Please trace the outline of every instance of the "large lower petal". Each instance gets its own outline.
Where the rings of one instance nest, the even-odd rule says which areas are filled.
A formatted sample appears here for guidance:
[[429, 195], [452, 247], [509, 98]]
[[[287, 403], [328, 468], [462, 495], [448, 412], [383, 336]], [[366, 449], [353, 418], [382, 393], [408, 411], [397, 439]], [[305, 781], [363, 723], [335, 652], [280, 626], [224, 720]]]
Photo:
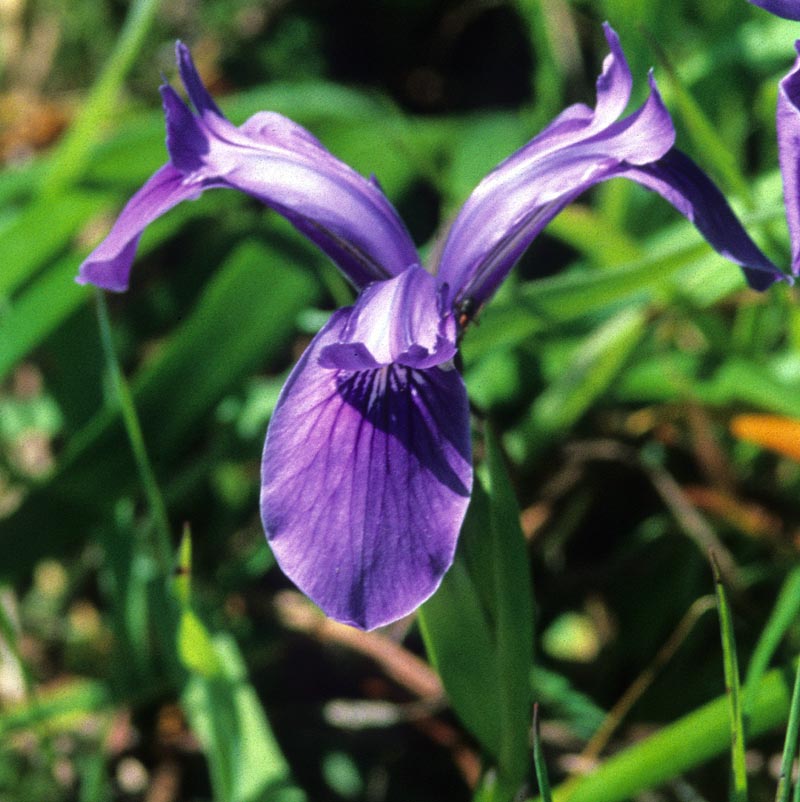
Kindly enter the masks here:
[[270, 545], [283, 571], [331, 617], [368, 630], [407, 615], [433, 593], [450, 564], [471, 491], [472, 478], [468, 405], [464, 386], [458, 371], [438, 367], [420, 370], [394, 365], [368, 371], [347, 372], [327, 369], [318, 365], [322, 348], [341, 340], [348, 310], [337, 312], [303, 355], [284, 388], [269, 427], [262, 465], [262, 516]]

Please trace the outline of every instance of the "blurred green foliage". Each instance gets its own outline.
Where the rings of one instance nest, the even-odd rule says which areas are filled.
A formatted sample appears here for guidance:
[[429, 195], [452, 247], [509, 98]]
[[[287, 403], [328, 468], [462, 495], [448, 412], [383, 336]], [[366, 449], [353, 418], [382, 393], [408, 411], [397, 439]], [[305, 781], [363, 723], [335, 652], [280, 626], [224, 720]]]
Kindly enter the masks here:
[[[327, 259], [250, 199], [219, 192], [182, 206], [149, 228], [141, 243], [130, 292], [108, 299], [117, 359], [156, 481], [149, 490], [134, 459], [90, 290], [72, 282], [78, 266], [129, 196], [166, 158], [156, 89], [162, 73], [174, 81], [173, 42], [189, 42], [205, 79], [232, 121], [269, 108], [298, 120], [361, 173], [376, 175], [426, 254], [478, 180], [570, 102], [589, 102], [606, 47], [599, 24], [606, 19], [619, 31], [642, 99], [651, 65], [677, 124], [680, 144], [720, 182], [757, 240], [781, 265], [789, 262], [773, 122], [776, 81], [790, 67], [797, 28], [739, 0], [573, 0], [474, 2], [211, 0], [205, 3], [20, 0], [0, 8], [0, 800], [100, 800], [501, 800], [535, 789], [529, 741], [530, 703], [540, 701], [543, 747], [556, 800], [666, 799], [727, 799], [729, 730], [722, 657], [713, 621], [700, 617], [663, 660], [658, 657], [687, 610], [714, 588], [705, 550], [711, 542], [724, 570], [740, 665], [747, 669], [749, 799], [772, 800], [791, 679], [765, 669], [784, 665], [799, 652], [797, 559], [800, 465], [730, 434], [731, 418], [745, 410], [800, 417], [800, 316], [793, 291], [781, 286], [760, 297], [666, 203], [629, 184], [611, 181], [566, 210], [536, 243], [463, 341], [464, 372], [475, 408], [476, 456], [480, 479], [455, 566], [419, 617], [377, 634], [357, 636], [323, 620], [295, 596], [274, 565], [258, 521], [259, 460], [264, 432], [285, 374], [330, 311], [353, 296]], [[601, 769], [585, 781], [558, 785], [581, 770], [585, 744], [622, 698], [632, 702], [601, 748]], [[175, 593], [159, 552], [154, 492], [163, 502], [183, 589]], [[192, 556], [176, 550], [184, 522], [192, 529]]]

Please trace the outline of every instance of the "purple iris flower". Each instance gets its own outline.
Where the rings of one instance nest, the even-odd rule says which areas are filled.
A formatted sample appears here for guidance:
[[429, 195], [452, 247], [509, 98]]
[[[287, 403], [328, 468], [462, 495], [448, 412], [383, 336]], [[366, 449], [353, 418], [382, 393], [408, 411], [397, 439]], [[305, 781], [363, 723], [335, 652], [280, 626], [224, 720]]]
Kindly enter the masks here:
[[436, 263], [424, 270], [406, 228], [376, 182], [363, 178], [332, 155], [305, 129], [278, 114], [263, 111], [238, 127], [226, 120], [202, 85], [185, 45], [177, 44], [178, 67], [194, 112], [168, 84], [161, 89], [166, 117], [169, 161], [132, 197], [109, 234], [82, 265], [78, 280], [119, 292], [127, 287], [132, 260], [142, 229], [170, 208], [215, 186], [248, 192], [282, 215], [331, 257], [360, 293], [354, 305], [335, 312], [306, 350], [284, 386], [270, 423], [263, 454], [261, 505], [264, 527], [276, 558], [285, 573], [332, 618], [370, 629], [408, 614], [434, 592], [451, 562], [472, 489], [470, 421], [466, 389], [454, 362], [459, 337], [471, 311], [487, 301], [537, 234], [565, 206], [595, 183], [622, 175], [659, 192], [693, 222], [716, 249], [743, 267], [750, 285], [761, 290], [784, 277], [752, 243], [713, 184], [687, 157], [673, 148], [674, 129], [651, 76], [649, 96], [642, 106], [625, 118], [632, 80], [616, 33], [604, 27], [610, 50], [599, 78], [595, 109], [579, 104], [567, 108], [543, 132], [493, 170], [475, 189], [453, 222]]
[[784, 18], [794, 20], [800, 20], [800, 0], [748, 0], [753, 4]]
[[779, 85], [776, 120], [780, 167], [783, 180], [784, 200], [792, 250], [791, 271], [796, 277], [800, 272], [800, 39], [795, 44], [798, 56], [792, 69]]

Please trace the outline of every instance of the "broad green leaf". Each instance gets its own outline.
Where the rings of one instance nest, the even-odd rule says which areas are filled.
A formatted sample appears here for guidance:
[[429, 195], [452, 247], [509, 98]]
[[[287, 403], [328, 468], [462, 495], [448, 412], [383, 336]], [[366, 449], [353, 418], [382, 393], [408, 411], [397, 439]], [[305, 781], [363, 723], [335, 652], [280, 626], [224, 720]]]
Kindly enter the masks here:
[[81, 228], [94, 215], [108, 205], [110, 199], [107, 194], [82, 191], [70, 191], [45, 200], [38, 200], [31, 204], [8, 226], [0, 234], [0, 263], [3, 267], [0, 271], [0, 298], [8, 299], [13, 291], [30, 279], [33, 274], [47, 263], [57, 257], [70, 246]]
[[0, 308], [0, 379], [4, 378], [22, 358], [43, 341], [55, 328], [66, 320], [91, 294], [90, 288], [76, 284], [74, 280], [81, 259], [71, 255], [60, 259], [41, 275], [24, 291], [4, 308]]
[[204, 624], [190, 608], [184, 608], [181, 614], [177, 635], [178, 655], [183, 666], [191, 672], [209, 678], [217, 676], [220, 672], [220, 663], [210, 634]]
[[429, 658], [441, 677], [453, 709], [494, 760], [499, 756], [502, 724], [497, 713], [500, 703], [499, 675], [491, 610], [488, 606], [494, 595], [492, 584], [482, 582], [491, 566], [481, 563], [472, 565], [467, 552], [476, 550], [484, 552], [491, 543], [488, 498], [480, 482], [476, 479], [469, 509], [461, 533], [455, 560], [436, 593], [420, 608], [419, 619]]
[[531, 580], [528, 553], [519, 520], [519, 509], [507, 474], [499, 444], [493, 432], [487, 430], [487, 464], [489, 487], [493, 571], [494, 575], [496, 643], [500, 686], [500, 716], [502, 724], [499, 760], [500, 771], [512, 788], [523, 781], [530, 766], [529, 735], [531, 716], [531, 701], [530, 674], [533, 656], [533, 633], [534, 621]]
[[257, 693], [248, 679], [242, 656], [234, 640], [230, 636], [218, 635], [213, 639], [213, 648], [222, 673], [212, 678], [195, 673], [187, 684], [182, 697], [183, 705], [192, 728], [202, 743], [210, 764], [215, 799], [219, 802], [258, 802], [265, 799], [299, 801], [305, 797], [289, 784], [289, 767], [275, 739]]
[[603, 216], [595, 210], [585, 205], [575, 204], [561, 211], [548, 225], [548, 233], [566, 243], [599, 265], [616, 265], [633, 264], [643, 259], [645, 249], [634, 241], [611, 220]]
[[496, 443], [490, 439], [488, 468], [489, 492], [476, 477], [470, 509], [462, 531], [456, 560], [436, 594], [423, 607], [419, 616], [429, 657], [439, 672], [454, 709], [498, 765], [501, 793], [512, 795], [522, 783], [530, 767], [529, 732], [531, 709], [530, 675], [532, 659], [533, 621], [531, 584], [527, 553], [519, 522], [519, 513]]

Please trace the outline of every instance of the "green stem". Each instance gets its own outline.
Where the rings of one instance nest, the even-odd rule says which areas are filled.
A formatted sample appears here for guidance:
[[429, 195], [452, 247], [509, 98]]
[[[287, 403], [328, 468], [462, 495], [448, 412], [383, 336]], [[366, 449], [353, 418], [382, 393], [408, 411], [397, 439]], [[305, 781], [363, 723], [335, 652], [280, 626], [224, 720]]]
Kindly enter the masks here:
[[743, 708], [746, 729], [749, 725], [749, 718], [754, 706], [754, 698], [761, 680], [787, 630], [795, 622], [800, 611], [800, 564], [791, 570], [784, 581], [773, 610], [753, 653], [747, 671], [744, 686], [744, 701]]
[[745, 756], [744, 729], [742, 711], [738, 662], [731, 614], [719, 567], [713, 552], [709, 552], [714, 578], [719, 616], [726, 692], [729, 702], [729, 712], [732, 768], [732, 781], [729, 799], [733, 802], [747, 802], [747, 778]]
[[[792, 770], [794, 758], [798, 751], [798, 736], [800, 732], [800, 662], [798, 664], [790, 709], [778, 788], [776, 796], [776, 802], [789, 802], [789, 796], [792, 784]], [[800, 796], [800, 780], [795, 787], [795, 800]]]
[[160, 0], [133, 0], [114, 49], [53, 156], [40, 188], [42, 195], [52, 195], [59, 192], [82, 175], [90, 159], [91, 151], [98, 140], [104, 122], [113, 117], [116, 96], [126, 76], [139, 53], [159, 6]]
[[533, 752], [535, 772], [542, 802], [552, 802], [552, 797], [546, 764], [543, 753], [541, 742], [539, 723], [539, 708], [538, 703], [534, 703], [533, 728]]
[[165, 503], [158, 484], [145, 444], [138, 416], [128, 384], [122, 372], [114, 346], [108, 312], [103, 292], [97, 288], [95, 292], [100, 337], [107, 367], [133, 454], [136, 466], [153, 519], [153, 531], [154, 535], [153, 550], [162, 575], [166, 577], [171, 574], [173, 561], [170, 526]]

